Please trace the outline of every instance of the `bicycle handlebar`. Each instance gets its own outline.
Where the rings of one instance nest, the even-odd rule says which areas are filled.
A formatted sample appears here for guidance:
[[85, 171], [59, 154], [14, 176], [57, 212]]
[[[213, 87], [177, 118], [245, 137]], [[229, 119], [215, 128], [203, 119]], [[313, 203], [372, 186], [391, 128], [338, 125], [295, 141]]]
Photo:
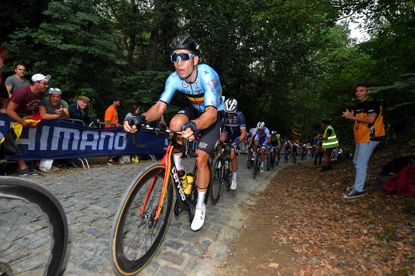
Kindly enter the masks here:
[[[145, 125], [143, 121], [135, 120], [135, 119], [139, 117], [134, 117], [129, 120], [130, 127], [131, 126], [135, 125], [138, 129], [142, 130], [146, 130], [154, 132], [156, 135], [163, 134], [169, 134], [182, 135], [182, 131], [175, 131], [162, 127], [152, 127]], [[190, 142], [188, 139], [184, 139], [184, 145], [177, 144], [176, 147], [180, 148], [180, 151], [184, 151], [182, 152], [187, 156], [191, 158], [195, 158], [198, 156], [193, 148], [194, 143], [195, 141]], [[133, 136], [133, 144], [137, 144], [135, 140], [135, 136]]]

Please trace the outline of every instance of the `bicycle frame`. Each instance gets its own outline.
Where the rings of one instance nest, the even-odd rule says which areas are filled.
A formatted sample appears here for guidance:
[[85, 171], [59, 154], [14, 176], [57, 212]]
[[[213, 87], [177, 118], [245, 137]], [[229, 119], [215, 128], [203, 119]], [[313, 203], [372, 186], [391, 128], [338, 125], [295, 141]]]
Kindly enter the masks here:
[[[154, 219], [154, 220], [158, 220], [164, 202], [165, 196], [170, 180], [170, 176], [172, 176], [174, 183], [174, 187], [176, 188], [176, 192], [180, 195], [180, 200], [189, 204], [183, 188], [176, 168], [173, 161], [172, 154], [174, 147], [173, 145], [168, 145], [165, 154], [161, 160], [160, 163], [166, 167], [164, 177], [162, 190]], [[145, 211], [148, 200], [155, 184], [156, 179], [155, 177], [152, 181], [148, 190], [139, 215], [141, 216]]]

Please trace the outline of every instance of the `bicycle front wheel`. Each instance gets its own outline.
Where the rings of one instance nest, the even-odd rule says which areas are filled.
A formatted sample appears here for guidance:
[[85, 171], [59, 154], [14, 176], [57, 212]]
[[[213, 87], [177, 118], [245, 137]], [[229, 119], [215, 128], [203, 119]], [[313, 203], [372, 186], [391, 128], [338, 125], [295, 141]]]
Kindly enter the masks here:
[[167, 231], [172, 212], [174, 193], [172, 180], [169, 181], [162, 205], [160, 215], [156, 219], [156, 214], [162, 193], [165, 172], [166, 168], [161, 164], [154, 164], [148, 168], [132, 182], [124, 195], [114, 220], [111, 239], [111, 249], [113, 265], [116, 272], [122, 275], [134, 275], [144, 268], [152, 258], [161, 244]]
[[69, 239], [67, 219], [62, 206], [53, 194], [45, 188], [36, 183], [26, 180], [14, 177], [0, 177], [0, 275], [52, 275], [50, 276], [62, 275], [66, 268], [67, 256], [67, 248]]
[[222, 186], [225, 167], [224, 160], [221, 155], [216, 155], [213, 161], [212, 168], [212, 176], [211, 178], [212, 180], [210, 184], [210, 195], [211, 203], [214, 205], [218, 202], [222, 192]]

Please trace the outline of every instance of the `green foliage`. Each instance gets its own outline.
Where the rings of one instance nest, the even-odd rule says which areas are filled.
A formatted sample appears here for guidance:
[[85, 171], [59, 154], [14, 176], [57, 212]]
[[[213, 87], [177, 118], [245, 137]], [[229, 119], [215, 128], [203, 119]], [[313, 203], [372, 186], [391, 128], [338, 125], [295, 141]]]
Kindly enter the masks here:
[[110, 95], [113, 91], [111, 80], [117, 70], [119, 63], [114, 42], [117, 38], [110, 30], [107, 23], [98, 16], [89, 12], [88, 2], [78, 0], [65, 2], [57, 1], [50, 2], [48, 8], [44, 13], [45, 21], [36, 29], [23, 28], [14, 33], [10, 42], [6, 44], [9, 51], [9, 60], [23, 60], [26, 65], [27, 63], [31, 74], [39, 72], [52, 75], [50, 86], [59, 86], [65, 94], [65, 98], [72, 99], [84, 92], [90, 97], [94, 98], [99, 110], [104, 104], [97, 95], [98, 91], [100, 95]]
[[[386, 120], [401, 137], [413, 137], [415, 115], [412, 111], [414, 98], [415, 36], [413, 9], [414, 0], [356, 0], [245, 0], [213, 1], [167, 0], [126, 1], [101, 0], [41, 1], [43, 15], [26, 21], [23, 25], [16, 24], [19, 17], [16, 12], [18, 4], [6, 0], [10, 9], [9, 16], [16, 21], [9, 26], [15, 30], [6, 44], [9, 51], [9, 70], [14, 61], [23, 61], [31, 73], [41, 72], [53, 75], [50, 85], [62, 88], [66, 99], [73, 100], [77, 95], [84, 94], [91, 98], [98, 117], [102, 116], [108, 96], [115, 95], [121, 98], [120, 115], [126, 113], [130, 105], [139, 104], [144, 110], [157, 100], [172, 66], [168, 58], [170, 40], [179, 34], [190, 33], [200, 45], [202, 62], [211, 65], [220, 75], [224, 96], [237, 98], [250, 126], [261, 120], [286, 135], [292, 130], [312, 136], [321, 131], [321, 118], [331, 119], [342, 144], [352, 144], [351, 122], [341, 118], [342, 111], [354, 105], [354, 85], [363, 81], [373, 88], [371, 92], [384, 102]], [[365, 18], [372, 36], [369, 41], [358, 44], [349, 38], [347, 26], [335, 23], [342, 17], [359, 15]], [[172, 113], [177, 111], [180, 100], [172, 103], [167, 111]], [[399, 114], [408, 114], [403, 119]]]

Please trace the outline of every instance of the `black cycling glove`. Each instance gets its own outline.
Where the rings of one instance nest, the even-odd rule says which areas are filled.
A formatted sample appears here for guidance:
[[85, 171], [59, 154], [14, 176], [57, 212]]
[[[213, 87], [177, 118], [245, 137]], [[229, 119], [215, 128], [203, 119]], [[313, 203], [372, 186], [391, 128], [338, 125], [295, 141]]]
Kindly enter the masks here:
[[185, 129], [190, 128], [192, 130], [194, 137], [198, 132], [198, 130], [196, 124], [192, 121], [190, 121], [188, 122], [182, 126], [182, 130], [187, 130]]
[[140, 129], [141, 127], [145, 122], [145, 116], [141, 114], [142, 115], [131, 117], [128, 121], [128, 122], [130, 126], [134, 126], [135, 125], [137, 129]]

